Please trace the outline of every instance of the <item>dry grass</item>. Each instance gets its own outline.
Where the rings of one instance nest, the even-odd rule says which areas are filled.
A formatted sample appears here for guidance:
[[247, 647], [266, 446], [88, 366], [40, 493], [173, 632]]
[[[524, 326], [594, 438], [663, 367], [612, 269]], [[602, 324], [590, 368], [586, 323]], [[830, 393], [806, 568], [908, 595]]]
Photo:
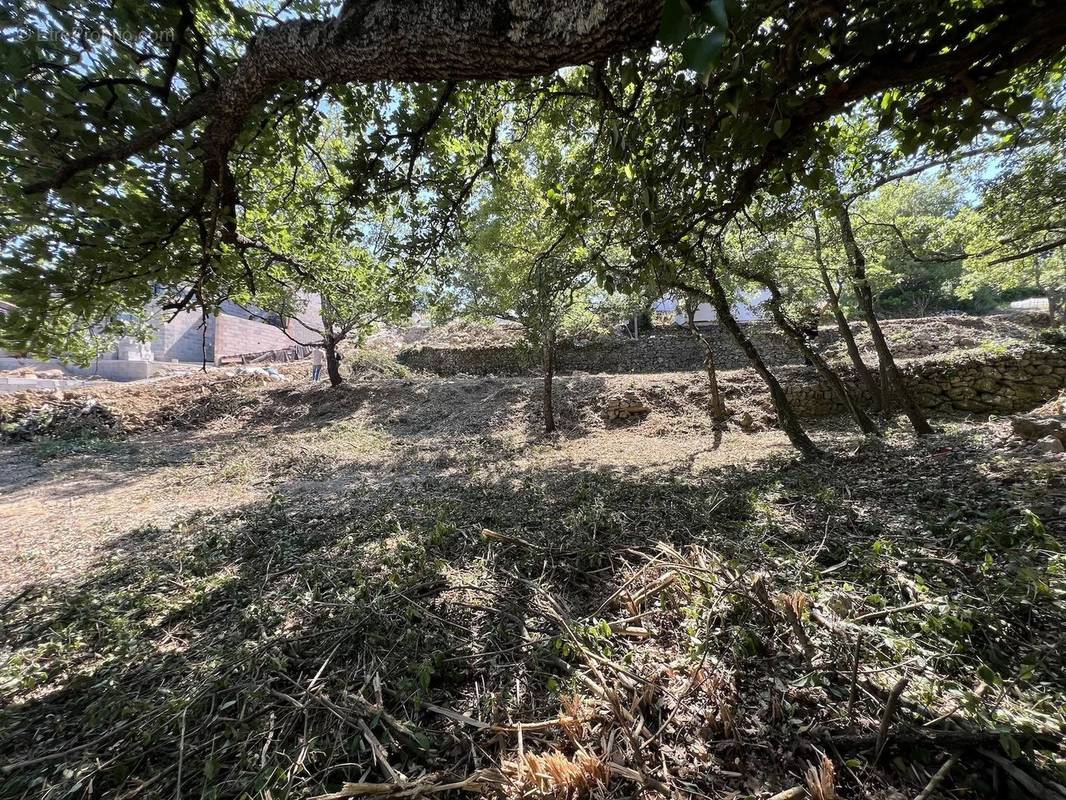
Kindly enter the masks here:
[[504, 773], [513, 781], [516, 794], [521, 797], [532, 798], [565, 798], [594, 796], [601, 789], [607, 789], [610, 777], [610, 771], [607, 765], [595, 756], [585, 753], [569, 756], [557, 751], [541, 754], [525, 753], [520, 759], [504, 764]]
[[835, 784], [835, 768], [831, 760], [823, 756], [820, 764], [809, 766], [805, 774], [806, 784], [812, 800], [836, 800], [837, 796]]
[[[951, 751], [966, 761], [943, 785], [961, 797], [989, 793], [990, 765], [973, 747], [905, 743], [906, 731], [983, 733], [1044, 782], [1063, 779], [1062, 755], [1048, 739], [1062, 730], [1066, 691], [1066, 591], [1060, 508], [1066, 505], [1066, 480], [1059, 465], [999, 455], [995, 427], [951, 423], [945, 433], [918, 441], [894, 429], [884, 446], [862, 446], [832, 420], [814, 432], [834, 455], [822, 464], [797, 464], [771, 434], [726, 433], [709, 463], [690, 456], [715, 442], [677, 431], [668, 414], [628, 428], [582, 427], [576, 413], [566, 436], [546, 443], [530, 431], [524, 383], [396, 381], [330, 394], [301, 385], [211, 390], [205, 427], [194, 436], [149, 432], [107, 443], [23, 443], [4, 450], [2, 514], [22, 535], [0, 539], [0, 563], [36, 541], [44, 547], [8, 584], [0, 633], [0, 798], [451, 796], [471, 792], [503, 797], [766, 796], [800, 786], [817, 798], [914, 796]], [[884, 759], [871, 754], [890, 686], [910, 680]], [[678, 425], [695, 412], [679, 401]], [[575, 382], [590, 398], [603, 387]]]

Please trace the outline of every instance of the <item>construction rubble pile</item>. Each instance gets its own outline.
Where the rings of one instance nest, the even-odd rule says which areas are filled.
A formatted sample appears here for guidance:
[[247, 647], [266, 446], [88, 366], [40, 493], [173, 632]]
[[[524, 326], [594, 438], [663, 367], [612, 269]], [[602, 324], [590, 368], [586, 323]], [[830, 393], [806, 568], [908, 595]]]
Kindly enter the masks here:
[[284, 382], [290, 380], [273, 366], [261, 367], [251, 367], [246, 366], [238, 368], [234, 374], [240, 376], [244, 376], [274, 382]]

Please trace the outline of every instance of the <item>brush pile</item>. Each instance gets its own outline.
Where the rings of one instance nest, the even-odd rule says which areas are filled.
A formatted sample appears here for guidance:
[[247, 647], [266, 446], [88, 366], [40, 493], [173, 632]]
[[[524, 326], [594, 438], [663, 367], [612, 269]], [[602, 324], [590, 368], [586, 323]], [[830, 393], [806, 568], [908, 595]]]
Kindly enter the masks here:
[[90, 396], [74, 396], [68, 397], [61, 392], [54, 392], [47, 396], [46, 402], [31, 406], [21, 411], [0, 409], [0, 435], [9, 440], [28, 440], [42, 437], [63, 438], [105, 437], [121, 432], [122, 428], [121, 422], [113, 411]]

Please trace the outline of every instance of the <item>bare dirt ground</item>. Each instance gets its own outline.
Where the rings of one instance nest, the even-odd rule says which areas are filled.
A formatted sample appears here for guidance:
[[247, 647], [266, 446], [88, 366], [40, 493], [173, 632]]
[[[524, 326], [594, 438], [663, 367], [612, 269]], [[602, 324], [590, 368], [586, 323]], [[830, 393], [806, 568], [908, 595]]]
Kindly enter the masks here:
[[[266, 383], [245, 377], [189, 376], [140, 387], [104, 387], [34, 405], [41, 421], [86, 436], [36, 437], [0, 447], [0, 798], [460, 796], [471, 792], [512, 797], [833, 797], [912, 798], [955, 756], [933, 797], [983, 798], [1030, 780], [1052, 794], [1066, 779], [1062, 742], [1066, 712], [1066, 470], [1061, 460], [1006, 450], [1007, 422], [940, 418], [936, 436], [917, 439], [892, 418], [883, 443], [862, 440], [837, 418], [811, 423], [812, 434], [830, 455], [818, 463], [797, 462], [779, 431], [714, 431], [699, 375], [575, 376], [558, 381], [559, 437], [541, 436], [536, 379], [366, 378], [337, 390], [311, 385], [294, 368], [290, 382]], [[764, 400], [746, 373], [722, 376], [733, 407], [763, 414]], [[607, 423], [604, 401], [618, 393], [636, 394], [653, 409], [646, 418]]]
[[[225, 376], [196, 376], [136, 387], [109, 386], [65, 395], [63, 402], [81, 410], [89, 397], [132, 434], [121, 438], [42, 439], [29, 446], [0, 448], [0, 526], [0, 596], [44, 580], [77, 580], [100, 556], [119, 557], [106, 546], [145, 525], [164, 526], [191, 512], [262, 500], [279, 487], [303, 491], [333, 480], [329, 475], [335, 469], [392, 480], [414, 463], [439, 475], [463, 474], [473, 460], [486, 469], [493, 460], [521, 470], [602, 469], [628, 474], [687, 470], [692, 474], [717, 466], [754, 461], [789, 449], [786, 437], [775, 429], [756, 435], [715, 433], [704, 413], [707, 392], [687, 374], [560, 378], [557, 398], [562, 435], [547, 442], [541, 436], [537, 381], [518, 379], [450, 379], [368, 380], [336, 390], [309, 385], [299, 369], [289, 368], [295, 382], [278, 385]], [[659, 412], [627, 424], [606, 422], [602, 413], [606, 397], [623, 391], [657, 405]], [[764, 401], [745, 396], [739, 387], [751, 384], [749, 373], [724, 373], [725, 395], [762, 414]], [[97, 418], [92, 414], [74, 416], [74, 425]]]

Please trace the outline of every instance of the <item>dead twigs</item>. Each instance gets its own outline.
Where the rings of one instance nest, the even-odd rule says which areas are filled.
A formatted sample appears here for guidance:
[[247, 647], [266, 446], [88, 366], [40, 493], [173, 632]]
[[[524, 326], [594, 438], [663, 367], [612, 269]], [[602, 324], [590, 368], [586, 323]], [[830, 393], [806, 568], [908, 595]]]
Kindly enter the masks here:
[[979, 749], [979, 753], [1005, 772], [1008, 776], [1038, 800], [1066, 800], [1066, 793], [1045, 784], [1032, 777], [1018, 766], [1000, 754], [988, 749]]
[[888, 741], [889, 732], [898, 710], [900, 699], [909, 682], [908, 678], [901, 678], [894, 686], [890, 693], [881, 721], [874, 750], [874, 763], [878, 762]]
[[915, 796], [914, 800], [928, 800], [958, 762], [958, 755], [951, 755], [944, 763], [933, 775], [920, 793]]

